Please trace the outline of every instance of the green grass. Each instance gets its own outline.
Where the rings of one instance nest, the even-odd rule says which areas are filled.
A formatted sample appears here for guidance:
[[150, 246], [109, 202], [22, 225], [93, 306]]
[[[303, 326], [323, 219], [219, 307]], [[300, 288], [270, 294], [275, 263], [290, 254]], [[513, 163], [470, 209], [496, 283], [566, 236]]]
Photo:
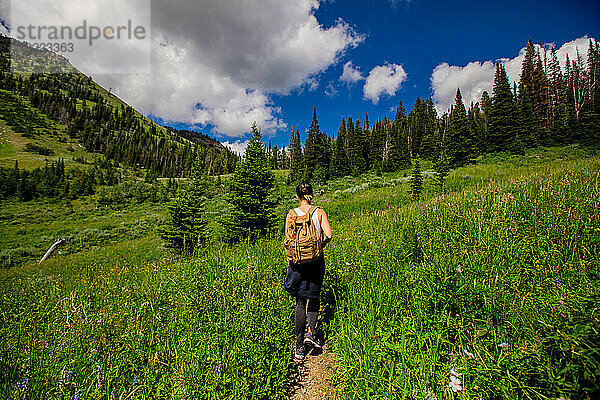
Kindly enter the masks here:
[[[46, 161], [56, 161], [60, 159], [65, 159], [65, 165], [69, 168], [80, 164], [73, 161], [73, 157], [92, 161], [94, 156], [86, 151], [80, 144], [68, 138], [66, 134], [62, 133], [64, 127], [60, 125], [52, 123], [49, 119], [44, 120], [47, 125], [54, 127], [54, 133], [48, 133], [47, 129], [41, 130], [35, 130], [35, 134], [31, 137], [26, 137], [21, 133], [15, 132], [0, 118], [0, 167], [13, 168], [16, 160], [20, 169], [31, 170], [45, 165]], [[50, 156], [45, 156], [24, 151], [26, 144], [35, 144], [52, 150], [54, 154]]]
[[154, 229], [164, 219], [162, 205], [146, 203], [115, 208], [97, 205], [93, 198], [73, 200], [39, 200], [23, 203], [16, 201], [3, 201], [0, 210], [0, 265], [4, 267], [17, 265], [28, 261], [39, 260], [50, 246], [60, 237], [67, 239], [67, 244], [59, 250], [64, 255], [96, 250], [107, 244], [121, 242], [150, 235], [156, 237]]
[[[315, 199], [330, 215], [335, 236], [326, 253], [327, 274], [323, 294], [324, 311], [320, 324], [339, 361], [336, 378], [342, 399], [430, 398], [582, 398], [598, 396], [600, 367], [599, 263], [600, 233], [598, 176], [600, 157], [577, 147], [538, 149], [517, 157], [497, 155], [451, 173], [444, 196], [426, 179], [423, 201], [411, 202], [404, 176], [407, 172], [338, 179], [323, 186], [326, 194]], [[149, 229], [137, 237], [118, 236], [97, 246], [51, 258], [40, 266], [33, 264], [0, 271], [0, 392], [2, 397], [72, 398], [78, 391], [83, 398], [163, 398], [266, 399], [285, 398], [289, 393], [289, 380], [296, 368], [292, 361], [293, 301], [282, 289], [285, 267], [280, 237], [229, 247], [214, 242], [187, 261], [169, 258]], [[74, 230], [82, 223], [111, 234], [118, 221], [140, 221], [159, 211], [146, 204], [128, 208], [125, 215], [113, 214], [84, 201], [74, 213], [47, 215], [35, 224], [26, 224], [46, 204], [10, 205], [18, 227], [1, 228], [10, 235], [32, 243], [44, 231], [58, 228], [50, 220], [74, 218], [65, 224]], [[451, 367], [460, 374], [462, 390], [454, 394], [448, 385]], [[280, 210], [293, 203], [293, 189], [281, 187], [277, 196], [288, 197]], [[208, 207], [214, 214], [222, 204], [217, 198]]]
[[[400, 398], [415, 395], [425, 399], [431, 391], [442, 397], [450, 397], [449, 381], [451, 367], [462, 374], [462, 396], [469, 398], [508, 398], [585, 397], [585, 393], [599, 393], [596, 378], [600, 371], [599, 320], [598, 259], [600, 223], [598, 182], [599, 158], [549, 162], [536, 168], [511, 166], [511, 174], [490, 183], [464, 187], [462, 191], [356, 218], [338, 232], [331, 256], [330, 293], [336, 300], [336, 317], [331, 328], [342, 366], [339, 378], [342, 388], [350, 398]], [[450, 186], [461, 186], [460, 173], [487, 178], [496, 167], [485, 165], [456, 171]]]

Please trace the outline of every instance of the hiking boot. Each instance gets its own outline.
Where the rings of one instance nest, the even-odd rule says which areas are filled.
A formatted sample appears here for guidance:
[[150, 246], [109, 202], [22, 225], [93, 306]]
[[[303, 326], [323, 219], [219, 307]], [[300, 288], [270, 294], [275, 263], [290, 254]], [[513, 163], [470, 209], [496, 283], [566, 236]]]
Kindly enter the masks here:
[[295, 350], [294, 359], [298, 361], [301, 361], [305, 359], [306, 353], [306, 349], [304, 345], [301, 346], [296, 348]]
[[323, 347], [322, 346], [320, 342], [316, 337], [316, 336], [309, 332], [306, 336], [304, 340], [305, 345], [313, 347], [317, 349], [321, 349]]

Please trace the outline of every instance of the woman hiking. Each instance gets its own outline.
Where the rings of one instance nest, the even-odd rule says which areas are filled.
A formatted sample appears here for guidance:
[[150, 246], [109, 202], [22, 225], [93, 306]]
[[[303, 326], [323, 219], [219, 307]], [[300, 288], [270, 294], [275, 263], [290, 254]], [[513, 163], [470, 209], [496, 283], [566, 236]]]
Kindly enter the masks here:
[[[325, 272], [323, 248], [332, 238], [332, 231], [326, 214], [322, 209], [312, 206], [313, 190], [309, 183], [301, 183], [296, 188], [298, 207], [289, 211], [286, 220], [286, 233], [285, 244], [288, 261], [288, 270], [284, 286], [290, 295], [296, 298], [296, 306], [294, 315], [296, 339], [295, 348], [295, 359], [303, 360], [307, 351], [307, 347], [321, 348], [321, 344], [316, 336], [316, 323], [320, 305], [320, 292]], [[305, 336], [305, 327], [308, 315], [308, 331]]]

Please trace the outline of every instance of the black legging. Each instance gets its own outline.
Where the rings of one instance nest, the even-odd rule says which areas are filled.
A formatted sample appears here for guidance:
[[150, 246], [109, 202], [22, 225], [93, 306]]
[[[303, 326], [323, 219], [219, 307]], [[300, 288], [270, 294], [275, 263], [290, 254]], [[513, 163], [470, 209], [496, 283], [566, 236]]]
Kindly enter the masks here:
[[[320, 305], [320, 298], [313, 299], [309, 299], [299, 296], [296, 297], [295, 320], [296, 346], [297, 349], [303, 345], [305, 328], [306, 323], [307, 309], [308, 309], [308, 323], [309, 333], [314, 336], [316, 333], [316, 322]], [[307, 306], [307, 299], [308, 301], [308, 308]]]

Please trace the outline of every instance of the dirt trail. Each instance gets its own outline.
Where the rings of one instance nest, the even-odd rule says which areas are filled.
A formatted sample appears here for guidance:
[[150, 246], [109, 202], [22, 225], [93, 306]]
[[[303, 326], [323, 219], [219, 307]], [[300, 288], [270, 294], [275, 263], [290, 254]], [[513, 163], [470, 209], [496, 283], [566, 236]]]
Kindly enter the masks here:
[[329, 351], [327, 344], [324, 344], [322, 352], [314, 349], [307, 355], [304, 361], [299, 364], [299, 374], [294, 383], [294, 391], [291, 397], [291, 400], [339, 399], [332, 378], [335, 369], [336, 361], [336, 355]]

